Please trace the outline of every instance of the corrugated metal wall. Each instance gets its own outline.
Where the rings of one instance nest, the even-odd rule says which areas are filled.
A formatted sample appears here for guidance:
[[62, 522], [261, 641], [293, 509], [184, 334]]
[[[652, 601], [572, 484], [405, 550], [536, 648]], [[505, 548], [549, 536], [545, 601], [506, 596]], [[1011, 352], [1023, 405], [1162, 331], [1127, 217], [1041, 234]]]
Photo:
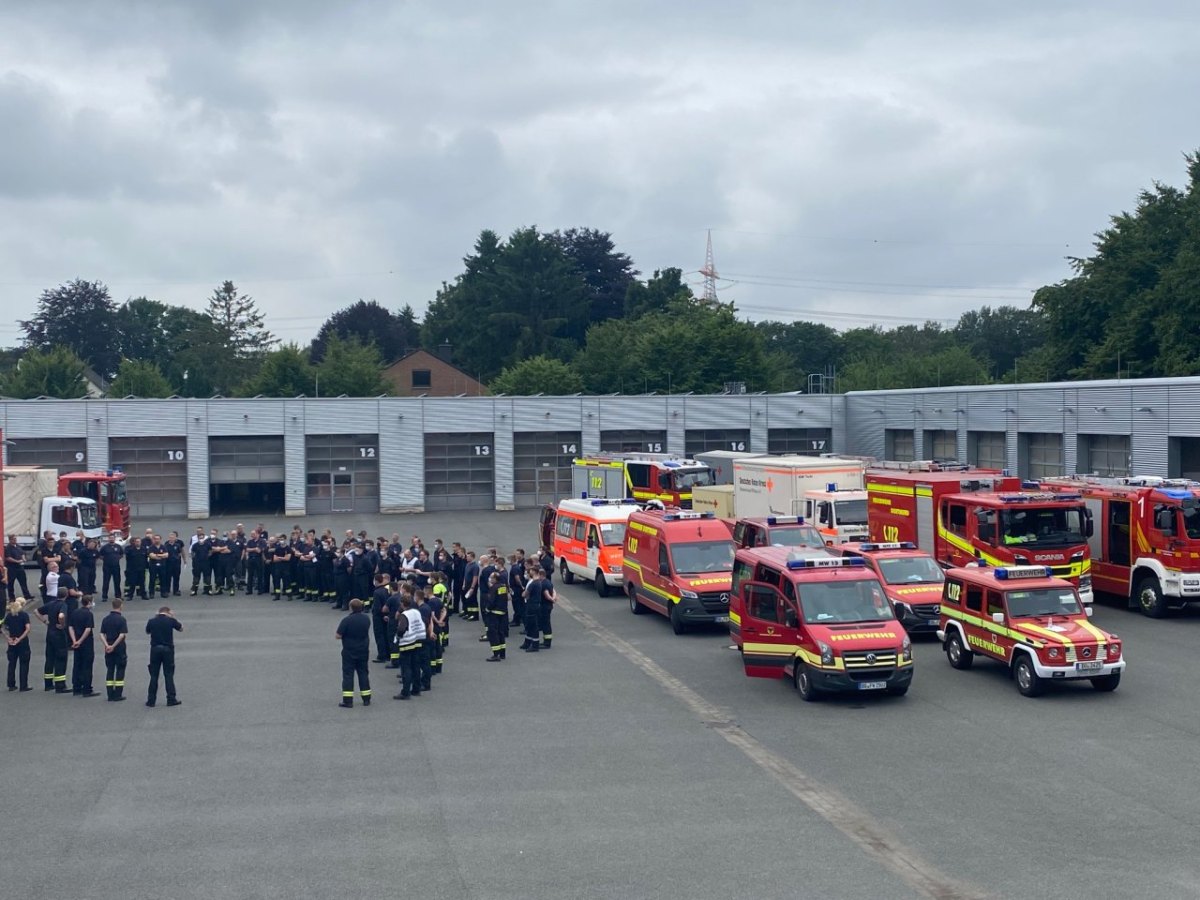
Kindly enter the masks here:
[[497, 506], [511, 505], [513, 496], [513, 432], [580, 432], [580, 454], [598, 453], [601, 430], [666, 430], [669, 450], [683, 453], [687, 429], [750, 429], [750, 450], [765, 453], [771, 429], [830, 428], [833, 451], [884, 457], [886, 429], [911, 430], [921, 452], [926, 431], [951, 430], [957, 432], [959, 458], [965, 460], [970, 431], [1005, 432], [1008, 467], [1017, 471], [1021, 434], [1062, 433], [1065, 471], [1076, 467], [1080, 435], [1130, 435], [1134, 474], [1167, 473], [1172, 438], [1200, 437], [1200, 378], [1046, 385], [969, 387], [824, 395], [553, 397], [387, 398], [383, 399], [0, 401], [0, 427], [13, 439], [56, 437], [85, 439], [89, 467], [108, 466], [110, 438], [186, 435], [189, 516], [207, 516], [209, 500], [209, 436], [275, 435], [284, 438], [288, 514], [302, 514], [305, 494], [305, 434], [379, 434], [380, 506], [384, 512], [414, 511], [424, 507], [424, 433], [481, 431], [494, 434]]

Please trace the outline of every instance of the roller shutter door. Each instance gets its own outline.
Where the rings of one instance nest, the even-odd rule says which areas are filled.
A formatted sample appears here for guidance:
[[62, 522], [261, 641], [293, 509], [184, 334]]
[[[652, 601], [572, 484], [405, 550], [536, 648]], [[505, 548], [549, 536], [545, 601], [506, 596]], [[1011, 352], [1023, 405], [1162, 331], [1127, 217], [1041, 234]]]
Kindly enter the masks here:
[[776, 428], [768, 430], [768, 453], [772, 455], [816, 455], [833, 452], [831, 430], [826, 428]]
[[374, 434], [354, 435], [306, 435], [306, 509], [309, 514], [339, 513], [344, 512], [377, 513], [379, 509], [379, 479], [378, 436]]
[[478, 510], [495, 509], [494, 437], [492, 433], [428, 433], [424, 435], [425, 463], [425, 508], [430, 511], [449, 510]]
[[685, 457], [694, 458], [699, 453], [718, 450], [731, 451], [748, 451], [750, 447], [750, 433], [748, 429], [690, 429], [685, 432]]
[[186, 517], [188, 510], [186, 439], [182, 436], [111, 438], [109, 446], [111, 465], [126, 472], [127, 494], [134, 518], [157, 518]]
[[518, 507], [532, 507], [555, 502], [572, 494], [571, 476], [573, 459], [579, 457], [580, 432], [519, 432], [514, 434], [514, 505]]
[[56, 468], [59, 474], [87, 470], [86, 438], [29, 438], [25, 439], [11, 439], [6, 451], [8, 466], [36, 466], [46, 468]]
[[601, 431], [600, 440], [600, 446], [601, 452], [645, 452], [660, 453], [667, 452], [667, 434], [665, 430], [609, 430]]
[[283, 436], [209, 437], [210, 470], [210, 514], [217, 515], [248, 513], [278, 514], [284, 511], [285, 468]]

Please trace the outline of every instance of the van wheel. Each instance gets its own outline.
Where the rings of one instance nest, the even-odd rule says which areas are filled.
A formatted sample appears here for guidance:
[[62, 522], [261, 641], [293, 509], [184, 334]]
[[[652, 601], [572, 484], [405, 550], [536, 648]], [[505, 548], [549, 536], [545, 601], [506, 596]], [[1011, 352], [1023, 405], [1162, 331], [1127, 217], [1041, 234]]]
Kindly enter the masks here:
[[670, 609], [669, 617], [673, 630], [676, 635], [681, 635], [685, 634], [687, 630], [687, 626], [678, 612], [678, 604], [672, 603]]
[[1120, 682], [1121, 676], [1121, 672], [1115, 672], [1108, 675], [1100, 676], [1090, 679], [1092, 685], [1097, 691], [1106, 692], [1111, 692], [1117, 689]]
[[1164, 618], [1167, 613], [1167, 604], [1162, 592], [1158, 579], [1152, 575], [1145, 575], [1138, 580], [1135, 593], [1139, 608], [1147, 616], [1153, 618]]
[[1013, 673], [1019, 692], [1025, 697], [1035, 697], [1041, 695], [1043, 688], [1042, 680], [1036, 673], [1032, 661], [1027, 653], [1020, 653], [1014, 663], [1013, 668]]
[[631, 583], [627, 586], [627, 592], [631, 614], [638, 615], [643, 614], [644, 610], [637, 598], [636, 586]]
[[595, 573], [595, 588], [598, 595], [603, 598], [609, 596], [610, 590], [602, 571], [597, 569]]
[[966, 670], [972, 667], [974, 654], [963, 645], [961, 636], [957, 630], [951, 630], [947, 636], [945, 649], [949, 662], [953, 668]]
[[560, 571], [561, 577], [564, 583], [569, 585], [574, 583], [575, 577], [573, 572], [568, 567], [565, 559], [560, 559]]
[[809, 702], [814, 702], [821, 696], [820, 692], [812, 683], [811, 676], [807, 666], [800, 662], [796, 662], [794, 670], [794, 681], [795, 687], [802, 700]]

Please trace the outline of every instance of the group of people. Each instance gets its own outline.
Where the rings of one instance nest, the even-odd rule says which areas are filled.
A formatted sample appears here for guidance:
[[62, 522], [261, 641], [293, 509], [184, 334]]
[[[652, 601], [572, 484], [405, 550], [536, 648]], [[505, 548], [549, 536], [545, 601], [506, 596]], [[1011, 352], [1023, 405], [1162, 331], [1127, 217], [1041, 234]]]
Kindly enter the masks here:
[[[186, 545], [173, 530], [165, 539], [151, 529], [125, 543], [113, 533], [100, 542], [46, 532], [36, 550], [42, 603], [33, 613], [46, 627], [45, 690], [92, 698], [96, 635], [103, 645], [109, 701], [124, 701], [127, 625], [123, 612], [126, 600], [180, 596], [183, 566], [191, 566], [191, 596], [245, 593], [289, 601], [322, 602], [348, 612], [335, 633], [342, 646], [342, 706], [353, 706], [355, 679], [364, 705], [371, 701], [368, 664], [374, 643], [374, 661], [397, 670], [401, 686], [394, 699], [406, 700], [432, 688], [432, 678], [443, 670], [452, 617], [483, 623], [481, 642], [489, 643], [489, 662], [506, 661], [509, 630], [518, 626], [525, 632], [521, 650], [532, 653], [552, 648], [551, 615], [556, 598], [552, 582], [553, 556], [548, 546], [527, 557], [522, 548], [506, 556], [493, 547], [479, 555], [455, 542], [448, 549], [440, 538], [428, 549], [417, 535], [406, 545], [398, 536], [370, 538], [366, 531], [347, 530], [340, 541], [327, 529], [321, 534], [295, 526], [289, 534], [270, 535], [263, 524], [247, 532], [241, 523], [229, 532], [199, 528]], [[32, 621], [25, 606], [32, 601], [20, 546], [10, 534], [2, 571], [9, 603], [3, 625], [8, 648], [8, 690], [28, 691]], [[156, 704], [159, 674], [164, 676], [168, 706], [179, 705], [174, 683], [174, 632], [183, 629], [169, 607], [164, 605], [145, 627], [152, 640], [148, 706]], [[100, 601], [113, 597], [111, 608], [97, 630], [93, 613], [99, 568]], [[73, 656], [71, 687], [67, 687], [67, 661]]]

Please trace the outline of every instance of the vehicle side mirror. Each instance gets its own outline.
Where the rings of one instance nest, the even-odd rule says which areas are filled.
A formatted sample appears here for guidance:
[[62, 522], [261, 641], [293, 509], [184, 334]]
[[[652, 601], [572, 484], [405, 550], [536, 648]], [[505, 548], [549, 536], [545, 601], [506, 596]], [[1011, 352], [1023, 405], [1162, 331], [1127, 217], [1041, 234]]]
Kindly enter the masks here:
[[1093, 537], [1094, 533], [1094, 522], [1090, 515], [1085, 519], [1084, 533], [1087, 538]]
[[999, 613], [994, 613], [990, 616], [994, 624], [1004, 624], [1005, 618], [1003, 613], [997, 612]]
[[1093, 617], [1094, 613], [1094, 609], [1090, 606], [1084, 606], [1086, 616], [1089, 618]]
[[798, 618], [795, 610], [788, 608], [785, 612], [785, 624], [789, 627], [798, 627]]
[[668, 564], [662, 563], [659, 567], [659, 574], [665, 577], [669, 577], [671, 573], [670, 568]]
[[594, 538], [590, 537], [587, 540], [587, 546], [590, 550], [596, 546]]
[[671, 483], [670, 474], [664, 473], [659, 475], [658, 480], [659, 487], [665, 490], [669, 490], [671, 487]]

